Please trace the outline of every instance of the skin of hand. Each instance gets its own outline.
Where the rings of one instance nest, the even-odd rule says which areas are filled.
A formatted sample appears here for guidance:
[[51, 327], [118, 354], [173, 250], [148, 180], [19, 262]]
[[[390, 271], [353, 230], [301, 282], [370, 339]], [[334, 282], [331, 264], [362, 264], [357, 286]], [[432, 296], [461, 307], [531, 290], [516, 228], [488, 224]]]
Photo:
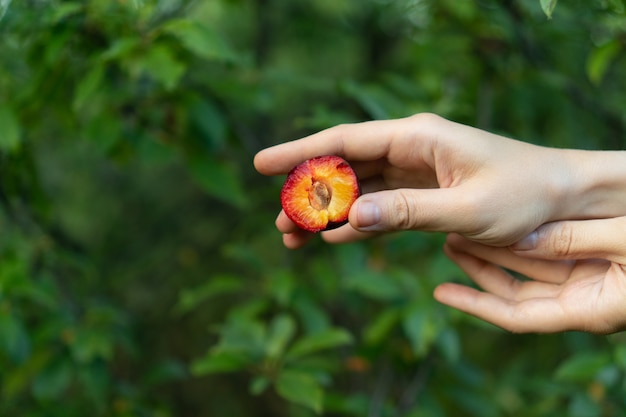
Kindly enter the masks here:
[[[463, 285], [452, 283], [441, 284], [435, 290], [435, 298], [439, 301], [510, 331], [518, 333], [548, 333], [573, 330], [602, 334], [608, 334], [626, 329], [626, 216], [607, 219], [553, 222], [542, 226], [525, 238], [508, 248], [497, 248], [470, 241], [457, 234], [449, 234], [444, 248], [445, 252], [483, 291]], [[518, 280], [506, 270], [519, 272], [530, 280]]]
[[[331, 243], [349, 242], [379, 233], [400, 230], [414, 230], [456, 232], [476, 242], [502, 247], [516, 242], [544, 223], [558, 220], [626, 216], [626, 153], [608, 154], [600, 158], [593, 152], [547, 148], [510, 139], [447, 120], [433, 114], [423, 113], [401, 119], [340, 125], [298, 140], [281, 144], [261, 151], [255, 156], [254, 165], [259, 172], [266, 175], [284, 175], [303, 160], [322, 155], [338, 155], [348, 160], [356, 172], [364, 193], [351, 208], [348, 225], [322, 233], [323, 239]], [[282, 211], [276, 220], [276, 227], [282, 232], [284, 245], [293, 249], [304, 245], [313, 235], [301, 230]]]

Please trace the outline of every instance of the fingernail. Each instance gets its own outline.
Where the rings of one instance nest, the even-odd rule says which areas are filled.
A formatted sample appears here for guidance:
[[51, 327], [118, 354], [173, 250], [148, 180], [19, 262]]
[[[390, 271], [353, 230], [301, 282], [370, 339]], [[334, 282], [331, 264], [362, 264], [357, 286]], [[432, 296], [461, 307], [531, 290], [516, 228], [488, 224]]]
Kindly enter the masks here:
[[519, 241], [513, 244], [511, 247], [512, 250], [521, 251], [525, 251], [535, 249], [537, 245], [538, 235], [537, 231], [534, 231]]
[[358, 228], [362, 230], [374, 230], [380, 222], [381, 218], [381, 212], [379, 207], [375, 203], [368, 201], [363, 201], [358, 204], [357, 209], [357, 218]]

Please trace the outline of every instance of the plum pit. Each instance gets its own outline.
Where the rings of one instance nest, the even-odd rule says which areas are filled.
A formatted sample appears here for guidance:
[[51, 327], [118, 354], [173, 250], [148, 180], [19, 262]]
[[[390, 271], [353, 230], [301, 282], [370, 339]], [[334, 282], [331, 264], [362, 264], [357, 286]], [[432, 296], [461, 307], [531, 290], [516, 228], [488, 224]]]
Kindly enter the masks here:
[[332, 190], [326, 183], [322, 181], [317, 179], [313, 179], [311, 188], [308, 196], [309, 202], [313, 208], [319, 211], [327, 209], [330, 203], [332, 196]]

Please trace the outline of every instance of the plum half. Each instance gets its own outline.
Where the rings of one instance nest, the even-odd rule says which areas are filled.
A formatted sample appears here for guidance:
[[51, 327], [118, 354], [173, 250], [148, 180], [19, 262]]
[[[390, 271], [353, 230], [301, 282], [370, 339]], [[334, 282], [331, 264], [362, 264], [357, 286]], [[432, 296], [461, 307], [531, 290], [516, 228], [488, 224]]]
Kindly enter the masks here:
[[281, 204], [286, 215], [300, 228], [312, 232], [318, 232], [335, 228], [347, 223], [350, 208], [360, 194], [359, 182], [355, 173], [347, 161], [340, 157], [332, 156], [320, 156], [307, 160], [293, 168], [288, 174], [281, 191]]

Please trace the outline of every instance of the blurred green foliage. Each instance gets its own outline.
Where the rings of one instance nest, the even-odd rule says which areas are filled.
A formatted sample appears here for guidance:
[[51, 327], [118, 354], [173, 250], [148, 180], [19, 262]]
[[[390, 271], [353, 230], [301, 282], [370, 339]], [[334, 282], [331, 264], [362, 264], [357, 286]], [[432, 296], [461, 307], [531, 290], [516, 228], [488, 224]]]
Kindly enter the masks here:
[[339, 123], [406, 116], [423, 110], [534, 143], [567, 147], [623, 149], [626, 143], [626, 2], [618, 0], [569, 1], [505, 0], [492, 1], [378, 0], [83, 0], [4, 0], [0, 8], [0, 416], [313, 416], [614, 416], [626, 407], [626, 334], [603, 337], [574, 333], [547, 336], [511, 335], [435, 303], [430, 293], [441, 281], [466, 279], [440, 252], [443, 235], [402, 233], [355, 244], [330, 247], [317, 240], [301, 251], [285, 251], [273, 226], [281, 180], [256, 175], [250, 162], [257, 150]]

